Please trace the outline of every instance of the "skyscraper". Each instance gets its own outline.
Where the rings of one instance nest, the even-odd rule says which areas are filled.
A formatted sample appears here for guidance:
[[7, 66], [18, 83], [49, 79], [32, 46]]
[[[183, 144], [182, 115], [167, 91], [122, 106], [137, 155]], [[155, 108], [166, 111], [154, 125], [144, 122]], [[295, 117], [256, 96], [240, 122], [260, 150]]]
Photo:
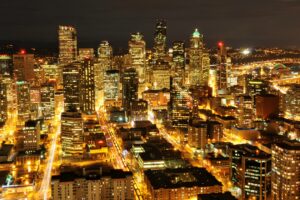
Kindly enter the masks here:
[[94, 49], [92, 48], [79, 48], [79, 52], [78, 57], [80, 60], [89, 59], [93, 59], [95, 55], [94, 54]]
[[223, 42], [219, 42], [218, 45], [217, 60], [218, 64], [217, 69], [217, 90], [225, 90], [227, 87], [227, 80], [229, 71], [230, 63], [231, 65], [229, 57], [227, 55], [227, 51], [224, 43]]
[[28, 82], [24, 81], [19, 81], [16, 83], [17, 93], [17, 98], [18, 116], [18, 122], [21, 126], [22, 125], [27, 121], [30, 119], [30, 85]]
[[173, 44], [173, 54], [172, 58], [173, 64], [172, 69], [173, 67], [174, 75], [173, 84], [177, 84], [178, 86], [182, 86], [185, 82], [185, 55], [184, 42], [180, 41], [175, 41]]
[[291, 200], [300, 199], [300, 183], [299, 179], [300, 175], [300, 143], [296, 141], [283, 141], [272, 146], [272, 200]]
[[7, 91], [7, 87], [5, 83], [3, 82], [2, 81], [0, 77], [0, 122], [5, 122], [7, 120], [8, 114], [8, 106]]
[[55, 95], [54, 88], [54, 82], [47, 82], [41, 86], [41, 109], [42, 115], [44, 119], [53, 119], [53, 118], [55, 114], [55, 104], [54, 93]]
[[119, 92], [120, 86], [119, 88], [120, 81], [120, 77], [119, 70], [108, 70], [105, 72], [104, 81], [104, 101], [109, 101], [114, 100], [112, 101], [117, 101], [119, 96]]
[[81, 63], [81, 67], [80, 74], [81, 78], [80, 83], [80, 107], [82, 112], [85, 113], [90, 114], [94, 112], [95, 110], [95, 90], [94, 71], [94, 64], [92, 59], [87, 58]]
[[17, 80], [20, 81], [25, 81], [29, 82], [33, 80], [35, 76], [34, 75], [34, 55], [32, 54], [28, 54], [23, 50], [18, 54], [14, 54], [13, 57], [13, 62], [15, 75]]
[[65, 66], [63, 69], [63, 78], [64, 98], [64, 103], [65, 109], [66, 111], [68, 107], [73, 106], [75, 106], [78, 110], [80, 107], [80, 87], [81, 73], [80, 75], [81, 62], [75, 62]]
[[190, 46], [188, 52], [189, 64], [188, 68], [189, 84], [193, 86], [194, 85], [200, 85], [200, 83], [202, 76], [202, 59], [204, 47], [203, 46], [203, 35], [200, 34], [198, 30], [199, 29], [195, 29], [190, 40]]
[[77, 33], [75, 28], [71, 26], [59, 26], [58, 30], [59, 50], [59, 63], [62, 64], [67, 64], [76, 60], [77, 58]]
[[145, 77], [145, 70], [146, 48], [146, 44], [144, 40], [143, 41], [143, 36], [141, 33], [137, 32], [138, 33], [131, 34], [131, 38], [128, 43], [129, 47], [129, 53], [131, 60], [131, 66], [137, 71], [139, 80], [142, 82], [144, 81]]
[[83, 133], [83, 122], [82, 117], [80, 112], [73, 108], [71, 108], [61, 114], [61, 138], [62, 146], [63, 158], [76, 159], [82, 158], [83, 154], [83, 140], [84, 142]]
[[165, 20], [158, 20], [156, 24], [154, 36], [154, 56], [156, 60], [160, 59], [165, 55], [166, 47], [166, 39], [167, 29], [167, 25]]
[[3, 54], [1, 55], [0, 56], [0, 73], [3, 77], [4, 76], [12, 78], [13, 76], [13, 66], [12, 57], [8, 55]]
[[122, 85], [123, 83], [122, 92], [122, 106], [125, 110], [129, 111], [130, 109], [131, 103], [136, 100], [138, 100], [138, 86], [139, 82], [138, 79], [138, 75], [137, 71], [133, 68], [131, 68], [125, 70], [123, 76]]

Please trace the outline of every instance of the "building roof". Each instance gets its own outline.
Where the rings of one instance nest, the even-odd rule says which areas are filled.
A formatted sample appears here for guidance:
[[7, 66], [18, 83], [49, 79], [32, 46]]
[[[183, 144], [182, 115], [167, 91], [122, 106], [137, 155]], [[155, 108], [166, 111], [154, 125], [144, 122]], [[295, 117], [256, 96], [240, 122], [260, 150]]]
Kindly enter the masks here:
[[220, 193], [204, 194], [199, 194], [198, 196], [198, 200], [237, 200], [237, 198], [236, 198], [233, 196], [232, 196], [230, 192], [226, 192], [224, 193]]
[[192, 167], [190, 168], [179, 168], [175, 169], [157, 170], [149, 170], [145, 171], [145, 174], [154, 189], [170, 188], [193, 187], [197, 187], [218, 186], [222, 186], [222, 184], [211, 174], [204, 168], [200, 168]]
[[275, 145], [283, 149], [292, 150], [300, 150], [300, 142], [299, 142], [295, 140], [284, 140], [284, 141], [276, 143]]

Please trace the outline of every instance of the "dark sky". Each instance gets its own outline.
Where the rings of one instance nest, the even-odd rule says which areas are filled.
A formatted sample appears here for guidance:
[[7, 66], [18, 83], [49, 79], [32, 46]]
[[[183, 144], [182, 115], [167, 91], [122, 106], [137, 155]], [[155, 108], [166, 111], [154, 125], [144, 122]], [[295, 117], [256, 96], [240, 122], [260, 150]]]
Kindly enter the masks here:
[[96, 47], [101, 40], [109, 40], [115, 47], [121, 46], [126, 47], [131, 32], [141, 31], [145, 36], [148, 46], [152, 46], [152, 40], [155, 22], [157, 18], [165, 18], [168, 23], [168, 42], [175, 40], [187, 40], [196, 26], [204, 34], [206, 43], [211, 46], [219, 40], [223, 40], [230, 46], [265, 46], [300, 47], [300, 0], [48, 0], [47, 0], [2, 0], [0, 7], [0, 40], [13, 40], [44, 45], [50, 44], [55, 45], [57, 41], [57, 26], [68, 24], [73, 25], [77, 28], [80, 47]]

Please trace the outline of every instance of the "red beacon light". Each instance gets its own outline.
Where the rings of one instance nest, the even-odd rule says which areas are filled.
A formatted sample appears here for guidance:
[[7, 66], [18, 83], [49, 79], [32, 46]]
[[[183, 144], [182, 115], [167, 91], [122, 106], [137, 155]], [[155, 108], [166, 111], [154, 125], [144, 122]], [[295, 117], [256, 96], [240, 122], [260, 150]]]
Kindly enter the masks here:
[[219, 43], [218, 41], [218, 46], [221, 47], [225, 46], [224, 45], [224, 44], [221, 40]]
[[26, 54], [26, 50], [25, 49], [21, 49], [20, 52], [22, 55]]

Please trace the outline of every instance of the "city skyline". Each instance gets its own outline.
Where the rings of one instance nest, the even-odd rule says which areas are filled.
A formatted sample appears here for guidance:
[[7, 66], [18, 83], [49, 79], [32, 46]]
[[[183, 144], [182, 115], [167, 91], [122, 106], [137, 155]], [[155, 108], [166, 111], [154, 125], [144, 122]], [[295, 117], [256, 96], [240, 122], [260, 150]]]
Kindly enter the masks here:
[[[78, 32], [79, 46], [83, 47], [90, 46], [96, 46], [101, 40], [107, 40], [115, 47], [120, 47], [125, 48], [131, 33], [139, 31], [144, 35], [147, 43], [147, 47], [153, 47], [153, 41], [154, 27], [156, 19], [163, 19], [167, 20], [167, 42], [169, 46], [175, 40], [187, 40], [194, 29], [198, 28], [200, 32], [204, 34], [205, 40], [209, 47], [215, 46], [218, 40], [224, 40], [230, 46], [238, 47], [275, 46], [290, 48], [299, 46], [300, 40], [298, 36], [300, 32], [299, 26], [296, 26], [299, 12], [300, 12], [300, 2], [295, 0], [286, 0], [241, 2], [236, 0], [232, 0], [224, 2], [215, 1], [193, 1], [185, 2], [177, 0], [171, 2], [161, 2], [156, 0], [149, 2], [141, 2], [134, 0], [125, 3], [120, 1], [109, 2], [107, 1], [71, 2], [73, 3], [55, 1], [44, 2], [34, 1], [29, 4], [25, 2], [3, 2], [3, 10], [0, 15], [0, 23], [4, 25], [1, 40], [6, 41], [19, 41], [25, 45], [33, 44], [37, 46], [54, 48], [57, 45], [56, 30], [57, 25], [70, 25], [75, 26]], [[12, 7], [16, 12], [13, 16], [9, 13]], [[235, 37], [237, 32], [240, 37]]]

